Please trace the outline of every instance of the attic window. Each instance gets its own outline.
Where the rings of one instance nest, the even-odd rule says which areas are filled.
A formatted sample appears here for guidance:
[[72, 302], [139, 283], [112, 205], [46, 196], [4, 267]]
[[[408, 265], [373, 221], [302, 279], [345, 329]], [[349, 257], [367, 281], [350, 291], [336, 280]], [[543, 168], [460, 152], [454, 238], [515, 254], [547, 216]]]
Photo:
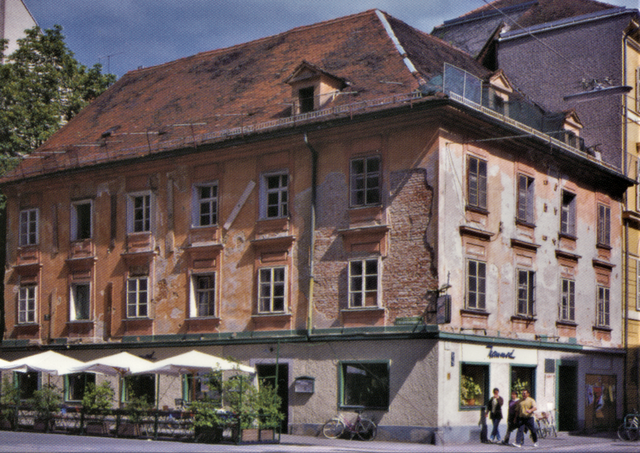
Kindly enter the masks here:
[[313, 86], [309, 87], [306, 87], [299, 90], [298, 92], [299, 112], [301, 113], [305, 113], [313, 111], [315, 106], [314, 100], [314, 96], [315, 90]]

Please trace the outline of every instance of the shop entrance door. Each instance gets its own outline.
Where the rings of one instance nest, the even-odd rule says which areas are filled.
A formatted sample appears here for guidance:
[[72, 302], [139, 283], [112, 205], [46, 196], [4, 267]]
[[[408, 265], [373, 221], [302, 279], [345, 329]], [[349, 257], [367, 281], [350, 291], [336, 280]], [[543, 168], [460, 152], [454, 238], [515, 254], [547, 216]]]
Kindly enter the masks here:
[[[288, 376], [289, 372], [288, 368], [288, 364], [257, 364], [257, 373], [261, 383], [265, 383], [275, 388], [278, 395], [281, 399], [281, 403], [280, 412], [285, 415], [281, 425], [281, 432], [287, 434], [288, 430]], [[276, 370], [277, 372], [277, 386], [276, 383]]]
[[577, 422], [578, 405], [577, 366], [573, 365], [558, 365], [558, 392], [559, 398], [557, 410], [558, 431], [574, 431], [578, 429]]

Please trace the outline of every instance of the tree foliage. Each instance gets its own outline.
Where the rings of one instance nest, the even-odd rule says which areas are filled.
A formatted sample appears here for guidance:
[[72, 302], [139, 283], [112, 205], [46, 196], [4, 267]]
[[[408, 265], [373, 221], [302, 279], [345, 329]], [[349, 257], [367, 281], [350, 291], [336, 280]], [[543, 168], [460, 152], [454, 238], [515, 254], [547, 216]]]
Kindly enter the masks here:
[[100, 63], [88, 68], [77, 61], [65, 42], [61, 26], [57, 25], [50, 29], [41, 30], [38, 26], [26, 31], [26, 37], [17, 41], [20, 47], [0, 64], [0, 138], [0, 175], [18, 162], [20, 158], [32, 152], [46, 141], [49, 137], [115, 81], [115, 76], [108, 74], [102, 74]]

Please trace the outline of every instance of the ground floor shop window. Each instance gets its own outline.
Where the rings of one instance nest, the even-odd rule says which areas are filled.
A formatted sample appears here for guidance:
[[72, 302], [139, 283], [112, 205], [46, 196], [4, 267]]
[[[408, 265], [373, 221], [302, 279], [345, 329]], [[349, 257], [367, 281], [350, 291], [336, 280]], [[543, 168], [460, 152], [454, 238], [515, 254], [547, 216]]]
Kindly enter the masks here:
[[531, 397], [535, 399], [535, 372], [536, 368], [532, 366], [511, 366], [511, 390], [516, 392], [520, 398], [524, 389], [528, 390]]
[[26, 372], [28, 373], [14, 372], [14, 380], [17, 384], [17, 386], [20, 391], [20, 399], [25, 400], [29, 399], [33, 397], [34, 393], [39, 387], [40, 377], [40, 373], [36, 372]]
[[353, 407], [363, 407], [366, 409], [374, 409], [387, 410], [389, 406], [389, 362], [344, 362], [340, 364], [340, 407], [346, 409]]
[[123, 389], [122, 401], [126, 402], [134, 398], [144, 398], [148, 404], [155, 404], [156, 383], [156, 379], [155, 375], [138, 375], [136, 376], [127, 376], [125, 379]]
[[199, 401], [205, 399], [205, 398], [216, 401], [221, 400], [222, 394], [222, 377], [221, 373], [200, 373], [195, 375], [191, 374], [183, 375], [182, 388], [182, 400], [188, 403], [195, 401]]
[[489, 366], [485, 365], [462, 363], [461, 366], [460, 389], [460, 403], [461, 407], [475, 407], [483, 405], [488, 396], [489, 376]]
[[95, 385], [95, 373], [75, 373], [71, 374], [65, 375], [64, 392], [65, 401], [72, 402], [79, 402], [83, 399], [85, 391], [88, 387], [89, 383]]

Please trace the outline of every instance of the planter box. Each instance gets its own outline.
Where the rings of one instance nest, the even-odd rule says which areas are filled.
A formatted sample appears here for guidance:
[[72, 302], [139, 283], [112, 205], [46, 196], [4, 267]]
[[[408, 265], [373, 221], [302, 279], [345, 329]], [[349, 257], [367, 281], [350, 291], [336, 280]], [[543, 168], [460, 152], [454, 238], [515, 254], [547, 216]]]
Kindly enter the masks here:
[[91, 435], [105, 435], [109, 434], [109, 427], [107, 422], [91, 421], [86, 423], [85, 429], [85, 433]]

